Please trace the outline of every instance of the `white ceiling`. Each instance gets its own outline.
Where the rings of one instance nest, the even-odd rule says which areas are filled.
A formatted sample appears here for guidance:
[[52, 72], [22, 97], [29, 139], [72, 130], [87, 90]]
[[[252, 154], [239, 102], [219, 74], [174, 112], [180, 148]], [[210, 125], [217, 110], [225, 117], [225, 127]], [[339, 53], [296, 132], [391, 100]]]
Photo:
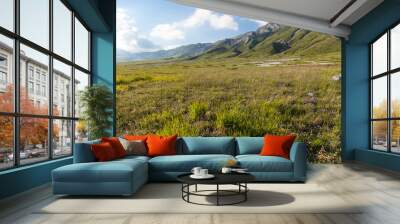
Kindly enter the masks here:
[[[177, 3], [211, 10], [233, 15], [240, 16], [296, 27], [343, 37], [347, 37], [351, 31], [350, 26], [382, 2], [384, 0], [294, 0], [171, 0]], [[341, 15], [337, 18], [334, 16], [349, 4], [351, 6], [338, 15]]]
[[341, 9], [348, 3], [351, 1], [349, 0], [253, 0], [249, 1], [237, 0], [229, 0], [232, 2], [251, 5], [257, 7], [273, 9], [299, 15], [312, 17], [319, 19], [329, 20]]

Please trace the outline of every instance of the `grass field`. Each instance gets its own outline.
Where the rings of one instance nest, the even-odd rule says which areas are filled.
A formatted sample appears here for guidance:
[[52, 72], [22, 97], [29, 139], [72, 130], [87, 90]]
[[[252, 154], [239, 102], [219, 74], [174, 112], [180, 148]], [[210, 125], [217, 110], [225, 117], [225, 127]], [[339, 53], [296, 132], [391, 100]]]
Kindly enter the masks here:
[[177, 134], [181, 136], [262, 136], [267, 133], [272, 134], [283, 134], [294, 133], [309, 146], [309, 159], [313, 162], [338, 162], [340, 150], [340, 82], [337, 78], [340, 73], [340, 60], [336, 54], [323, 60], [315, 61], [311, 59], [299, 58], [286, 58], [265, 60], [237, 58], [202, 60], [153, 61], [141, 62], [119, 63], [117, 67], [117, 131], [119, 135], [127, 133], [136, 134], [154, 133], [164, 135]]

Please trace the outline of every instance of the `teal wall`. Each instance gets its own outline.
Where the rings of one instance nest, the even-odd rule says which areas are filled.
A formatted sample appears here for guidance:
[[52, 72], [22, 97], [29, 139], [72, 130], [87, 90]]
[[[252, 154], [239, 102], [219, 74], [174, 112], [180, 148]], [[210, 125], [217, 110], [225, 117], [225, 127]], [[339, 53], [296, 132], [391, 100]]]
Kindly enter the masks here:
[[[115, 124], [115, 70], [114, 51], [114, 35], [111, 33], [92, 33], [92, 75], [93, 73], [92, 82], [95, 83], [102, 84], [108, 86], [114, 95], [114, 103], [113, 124]], [[115, 125], [110, 128], [110, 134], [115, 136]]]
[[[342, 70], [343, 74], [342, 85], [342, 160], [355, 160], [382, 167], [387, 169], [398, 170], [400, 165], [399, 157], [391, 154], [382, 156], [382, 154], [389, 154], [370, 150], [369, 149], [370, 134], [369, 111], [370, 100], [369, 91], [369, 44], [379, 35], [394, 24], [400, 21], [400, 0], [385, 0], [385, 1], [361, 19], [351, 27], [352, 31], [348, 40], [342, 39]], [[389, 155], [391, 159], [387, 159]]]
[[[102, 83], [108, 86], [115, 93], [115, 50], [116, 14], [116, 0], [66, 0], [80, 16], [92, 31], [92, 50], [91, 54], [92, 58], [92, 63], [91, 67], [93, 75], [92, 80], [93, 83]], [[62, 159], [54, 160], [0, 172], [0, 199], [16, 194], [47, 183], [51, 181], [51, 171], [56, 168], [62, 166], [72, 163], [72, 157]], [[110, 132], [115, 132], [114, 127], [110, 127]], [[115, 116], [113, 117], [114, 123], [115, 125]], [[114, 108], [114, 115], [115, 115], [115, 106]]]
[[4, 171], [0, 172], [0, 199], [22, 192], [41, 185], [48, 183], [51, 179], [51, 171], [56, 168], [62, 166], [67, 165], [72, 163], [72, 158], [70, 157], [68, 158], [60, 159], [32, 165]]
[[99, 4], [97, 5], [98, 9], [103, 17], [105, 22], [109, 28], [107, 32], [97, 31], [92, 33], [92, 67], [93, 77], [92, 79], [93, 83], [100, 83], [108, 86], [113, 93], [114, 97], [114, 111], [112, 119], [113, 121], [113, 126], [109, 128], [111, 133], [114, 137], [116, 134], [115, 125], [116, 127], [116, 96], [115, 98], [116, 90], [116, 22], [116, 0], [109, 1], [99, 1]]

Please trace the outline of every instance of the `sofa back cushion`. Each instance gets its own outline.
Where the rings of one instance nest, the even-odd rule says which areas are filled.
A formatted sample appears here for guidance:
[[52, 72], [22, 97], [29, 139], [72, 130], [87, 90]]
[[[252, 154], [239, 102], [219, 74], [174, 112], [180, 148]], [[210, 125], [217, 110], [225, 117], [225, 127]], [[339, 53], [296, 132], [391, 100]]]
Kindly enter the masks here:
[[178, 150], [179, 154], [197, 155], [200, 154], [218, 154], [235, 155], [235, 146], [233, 137], [181, 137], [178, 142]]
[[264, 138], [262, 137], [236, 137], [236, 153], [237, 155], [254, 154], [258, 154], [260, 153], [264, 143]]
[[177, 151], [176, 145], [177, 135], [169, 136], [165, 136], [149, 135], [146, 141], [147, 143], [148, 149], [148, 153], [147, 155], [151, 157], [170, 155], [176, 155]]
[[94, 141], [90, 141], [79, 143], [75, 143], [73, 157], [73, 162], [75, 163], [79, 163], [94, 162], [97, 160], [96, 159], [92, 151], [91, 150], [91, 145], [94, 144], [98, 144], [102, 141], [98, 140], [92, 140]]

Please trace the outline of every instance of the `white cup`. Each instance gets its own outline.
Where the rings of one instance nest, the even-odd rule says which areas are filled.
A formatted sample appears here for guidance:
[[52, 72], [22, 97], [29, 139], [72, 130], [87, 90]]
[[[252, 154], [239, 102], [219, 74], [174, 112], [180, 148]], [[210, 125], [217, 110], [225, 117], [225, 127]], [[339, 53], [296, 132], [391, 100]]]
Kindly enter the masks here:
[[208, 169], [201, 169], [200, 172], [200, 176], [207, 176], [208, 174]]
[[222, 168], [221, 172], [225, 174], [228, 173], [229, 173], [233, 170], [231, 168], [227, 167], [222, 167]]
[[202, 167], [194, 167], [191, 171], [193, 174], [198, 176], [202, 174], [201, 173]]

